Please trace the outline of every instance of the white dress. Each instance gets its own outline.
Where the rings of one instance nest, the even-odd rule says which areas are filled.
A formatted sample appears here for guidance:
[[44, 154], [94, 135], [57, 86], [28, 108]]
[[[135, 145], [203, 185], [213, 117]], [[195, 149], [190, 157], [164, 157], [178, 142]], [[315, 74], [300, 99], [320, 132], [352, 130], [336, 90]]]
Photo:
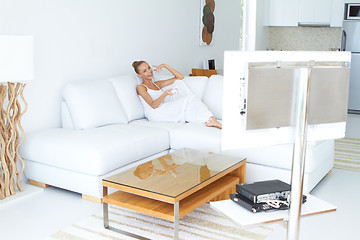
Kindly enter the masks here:
[[[208, 109], [206, 105], [191, 92], [183, 81], [174, 81], [174, 84], [170, 85], [169, 88], [177, 88], [178, 92], [172, 96], [168, 96], [167, 99], [156, 108], [154, 109], [149, 105], [146, 102], [141, 96], [139, 96], [142, 103], [144, 107], [145, 113], [146, 118], [150, 121], [159, 122], [195, 122], [204, 123], [208, 121], [209, 117], [213, 115]], [[160, 97], [163, 92], [159, 87], [155, 84], [160, 90], [155, 90], [149, 89], [145, 84], [140, 84], [146, 87], [148, 93], [151, 97], [154, 100]]]

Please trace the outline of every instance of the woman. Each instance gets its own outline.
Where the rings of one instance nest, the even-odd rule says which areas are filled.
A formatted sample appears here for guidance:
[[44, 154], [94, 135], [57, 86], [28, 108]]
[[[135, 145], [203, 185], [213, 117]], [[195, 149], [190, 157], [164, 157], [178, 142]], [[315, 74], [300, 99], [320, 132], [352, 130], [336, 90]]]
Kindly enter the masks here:
[[[158, 66], [154, 66], [157, 73], [164, 68], [174, 75], [174, 77], [166, 80], [153, 82], [154, 77], [153, 74], [153, 70], [147, 62], [143, 61], [135, 61], [132, 65], [139, 77], [143, 79], [143, 83], [137, 86], [137, 91], [143, 104], [145, 111], [145, 115], [149, 121], [178, 122], [205, 122], [207, 127], [216, 127], [221, 129], [222, 125], [214, 118], [212, 113], [208, 109], [194, 94], [188, 93], [190, 92], [182, 81], [174, 82], [177, 80], [182, 80], [185, 76], [166, 64], [162, 64]], [[161, 90], [170, 85], [172, 85], [173, 89]], [[165, 101], [168, 96], [172, 96], [170, 101]], [[179, 90], [179, 92], [175, 92], [171, 90]]]

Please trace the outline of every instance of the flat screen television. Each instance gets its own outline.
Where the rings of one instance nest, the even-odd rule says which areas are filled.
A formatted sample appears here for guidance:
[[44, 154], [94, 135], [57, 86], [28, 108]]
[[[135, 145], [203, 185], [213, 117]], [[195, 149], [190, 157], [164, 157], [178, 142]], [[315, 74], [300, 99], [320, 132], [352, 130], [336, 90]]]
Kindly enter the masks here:
[[295, 52], [285, 51], [256, 51], [252, 52], [232, 51], [226, 51], [224, 55], [224, 89], [223, 112], [222, 150], [227, 150], [288, 143], [294, 143], [296, 117], [295, 112], [301, 102], [298, 97], [299, 85], [299, 69], [308, 69], [310, 79], [309, 84], [309, 95], [307, 140], [312, 141], [341, 138], [345, 135], [346, 124], [351, 54], [347, 52], [317, 52], [299, 51]]

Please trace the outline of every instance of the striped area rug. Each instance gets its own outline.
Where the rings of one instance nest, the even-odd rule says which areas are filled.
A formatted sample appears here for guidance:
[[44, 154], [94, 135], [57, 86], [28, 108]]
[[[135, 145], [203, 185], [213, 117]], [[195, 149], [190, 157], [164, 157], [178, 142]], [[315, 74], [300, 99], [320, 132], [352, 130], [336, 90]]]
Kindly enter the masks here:
[[[259, 226], [245, 230], [238, 227], [228, 218], [215, 210], [209, 204], [205, 204], [187, 215], [180, 220], [180, 231], [179, 233], [180, 239], [193, 240], [206, 240], [210, 239], [217, 240], [263, 240], [277, 228], [284, 228], [279, 224], [274, 224]], [[109, 212], [110, 226], [152, 239], [160, 240], [165, 239], [173, 239], [173, 223], [169, 221], [164, 220], [144, 214], [110, 205]], [[101, 240], [107, 240], [134, 239], [132, 238], [103, 228], [103, 222], [102, 213], [95, 214], [81, 222], [73, 224], [66, 228], [55, 233], [46, 239], [49, 240], [88, 240], [92, 239]]]
[[344, 138], [342, 139], [337, 139], [335, 142], [335, 160], [334, 167], [336, 168], [343, 169], [347, 170], [360, 171], [360, 139], [350, 138]]

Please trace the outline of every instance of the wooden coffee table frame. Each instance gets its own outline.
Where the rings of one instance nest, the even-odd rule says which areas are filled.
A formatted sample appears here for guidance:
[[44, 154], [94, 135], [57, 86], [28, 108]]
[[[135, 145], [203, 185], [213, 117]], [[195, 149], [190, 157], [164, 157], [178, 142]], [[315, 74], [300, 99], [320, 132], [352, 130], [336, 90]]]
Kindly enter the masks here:
[[[174, 222], [174, 239], [179, 239], [179, 219], [209, 201], [213, 201], [229, 199], [229, 194], [236, 191], [236, 184], [245, 183], [246, 169], [246, 159], [221, 172], [215, 176], [184, 192], [175, 197], [168, 196], [131, 187], [102, 180], [103, 190], [103, 202], [104, 228], [111, 230], [133, 237], [140, 239], [148, 239], [113, 227], [109, 226], [108, 204], [114, 205], [150, 215], [168, 220]], [[120, 190], [108, 195], [108, 187]]]

